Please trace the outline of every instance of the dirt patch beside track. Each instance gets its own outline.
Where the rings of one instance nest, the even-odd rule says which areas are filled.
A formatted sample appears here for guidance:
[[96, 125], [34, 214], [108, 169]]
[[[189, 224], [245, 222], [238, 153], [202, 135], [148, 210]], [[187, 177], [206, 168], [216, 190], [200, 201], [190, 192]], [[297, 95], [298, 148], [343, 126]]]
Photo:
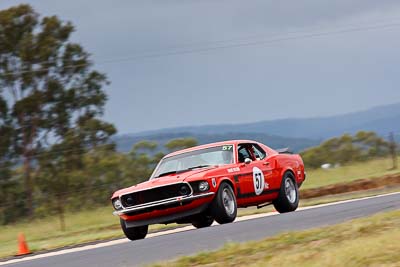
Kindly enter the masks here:
[[361, 179], [346, 183], [341, 183], [315, 188], [300, 190], [300, 194], [302, 199], [308, 199], [318, 197], [345, 193], [373, 189], [379, 189], [392, 186], [396, 186], [400, 185], [400, 174], [395, 174], [393, 175], [388, 175], [378, 178]]

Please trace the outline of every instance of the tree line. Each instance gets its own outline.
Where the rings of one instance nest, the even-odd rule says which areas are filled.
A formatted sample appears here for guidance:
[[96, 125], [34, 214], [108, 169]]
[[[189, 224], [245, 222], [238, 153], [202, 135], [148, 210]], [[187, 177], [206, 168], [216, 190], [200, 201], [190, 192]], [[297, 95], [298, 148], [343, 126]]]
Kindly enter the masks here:
[[317, 168], [326, 163], [335, 164], [341, 164], [341, 165], [353, 162], [365, 161], [369, 159], [389, 156], [391, 152], [393, 144], [389, 142], [375, 133], [370, 131], [358, 131], [355, 135], [345, 134], [339, 137], [332, 138], [321, 143], [319, 146], [310, 148], [300, 153], [307, 168]]

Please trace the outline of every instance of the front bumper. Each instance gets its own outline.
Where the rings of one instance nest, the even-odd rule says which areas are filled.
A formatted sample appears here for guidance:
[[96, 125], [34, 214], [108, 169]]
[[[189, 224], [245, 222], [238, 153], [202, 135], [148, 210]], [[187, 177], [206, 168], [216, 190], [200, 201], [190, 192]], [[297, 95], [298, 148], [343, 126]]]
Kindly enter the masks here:
[[118, 216], [135, 212], [140, 212], [141, 210], [145, 210], [151, 208], [155, 208], [162, 209], [164, 205], [165, 206], [176, 204], [181, 204], [195, 200], [211, 196], [215, 194], [214, 192], [209, 192], [201, 194], [185, 196], [183, 197], [176, 197], [162, 200], [144, 204], [138, 205], [133, 207], [125, 208], [113, 212], [114, 215], [118, 215]]

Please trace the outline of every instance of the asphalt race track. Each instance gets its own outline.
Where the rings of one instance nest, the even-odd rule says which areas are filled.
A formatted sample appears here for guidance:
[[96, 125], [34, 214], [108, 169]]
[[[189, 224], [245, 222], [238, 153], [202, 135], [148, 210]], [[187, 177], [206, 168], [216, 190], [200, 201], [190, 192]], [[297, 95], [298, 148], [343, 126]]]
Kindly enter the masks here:
[[183, 255], [189, 255], [204, 250], [215, 250], [227, 242], [241, 242], [249, 240], [258, 240], [285, 231], [306, 229], [340, 223], [352, 219], [370, 215], [383, 211], [400, 209], [400, 192], [383, 196], [343, 202], [331, 205], [321, 205], [315, 208], [307, 208], [291, 213], [275, 215], [241, 221], [225, 225], [218, 225], [211, 227], [157, 236], [133, 242], [127, 242], [98, 248], [29, 260], [21, 262], [6, 264], [6, 266], [40, 267], [47, 266], [58, 267], [75, 266], [95, 267], [102, 266], [136, 266], [158, 261], [170, 260]]

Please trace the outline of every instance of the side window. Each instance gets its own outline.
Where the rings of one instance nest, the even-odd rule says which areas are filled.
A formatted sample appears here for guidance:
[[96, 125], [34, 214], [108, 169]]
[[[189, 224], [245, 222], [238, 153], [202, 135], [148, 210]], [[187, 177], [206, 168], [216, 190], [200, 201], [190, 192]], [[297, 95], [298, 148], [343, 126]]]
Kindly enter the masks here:
[[266, 152], [257, 144], [253, 144], [252, 147], [255, 157], [260, 160], [265, 158], [266, 156]]
[[239, 145], [238, 150], [238, 161], [242, 163], [243, 163], [246, 158], [250, 158], [250, 159], [252, 158], [249, 152], [245, 146], [241, 145]]

